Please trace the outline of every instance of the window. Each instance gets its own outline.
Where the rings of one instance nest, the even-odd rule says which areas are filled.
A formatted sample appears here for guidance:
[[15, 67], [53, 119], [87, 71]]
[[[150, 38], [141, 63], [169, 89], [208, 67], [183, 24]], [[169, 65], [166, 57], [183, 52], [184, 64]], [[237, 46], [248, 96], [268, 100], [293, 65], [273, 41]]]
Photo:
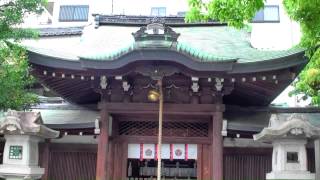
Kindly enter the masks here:
[[164, 7], [152, 7], [151, 10], [151, 16], [166, 16], [166, 8]]
[[266, 5], [263, 10], [258, 11], [252, 21], [253, 22], [278, 22], [280, 21], [279, 12], [279, 6], [275, 5]]
[[298, 154], [298, 152], [287, 152], [287, 163], [299, 163]]
[[71, 5], [63, 5], [65, 6], [60, 6], [59, 21], [65, 22], [70, 21], [88, 21], [88, 17], [89, 7], [88, 5], [75, 5], [77, 6]]
[[9, 159], [22, 159], [22, 146], [10, 146], [9, 151]]

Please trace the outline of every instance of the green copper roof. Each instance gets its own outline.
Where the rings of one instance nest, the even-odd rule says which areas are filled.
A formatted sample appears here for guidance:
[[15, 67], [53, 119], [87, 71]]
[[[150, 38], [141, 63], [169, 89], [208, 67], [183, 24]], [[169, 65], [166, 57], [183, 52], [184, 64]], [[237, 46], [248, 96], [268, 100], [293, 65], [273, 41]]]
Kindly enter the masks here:
[[206, 62], [223, 62], [231, 60], [236, 60], [240, 63], [246, 63], [269, 60], [283, 57], [303, 51], [303, 49], [298, 48], [294, 48], [287, 50], [280, 51], [264, 50], [260, 50], [252, 47], [250, 43], [250, 34], [243, 30], [236, 30], [236, 29], [224, 26], [200, 27], [190, 27], [174, 28], [173, 30], [181, 34], [176, 45], [166, 41], [157, 42], [159, 46], [155, 47], [153, 42], [135, 43], [131, 34], [140, 28], [134, 27], [104, 26], [96, 29], [89, 27], [83, 35], [81, 44], [85, 47], [79, 57], [88, 60], [104, 60], [106, 61], [115, 60], [129, 52], [144, 49], [148, 49], [161, 48], [179, 52], [191, 57], [192, 58], [197, 61]]

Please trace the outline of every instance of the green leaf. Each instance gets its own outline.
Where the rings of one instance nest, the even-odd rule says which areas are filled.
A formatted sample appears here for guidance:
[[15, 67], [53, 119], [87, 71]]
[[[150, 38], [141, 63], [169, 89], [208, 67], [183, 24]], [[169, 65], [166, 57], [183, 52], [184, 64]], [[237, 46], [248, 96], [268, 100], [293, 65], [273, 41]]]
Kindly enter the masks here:
[[24, 16], [31, 13], [41, 13], [43, 9], [43, 5], [47, 2], [42, 0], [8, 0], [1, 3], [0, 8], [0, 110], [13, 109], [21, 110], [27, 108], [31, 105], [38, 102], [37, 96], [31, 93], [30, 88], [34, 82], [34, 78], [29, 74], [29, 66], [27, 60], [27, 55], [25, 49], [15, 43], [21, 40], [28, 38], [36, 38], [38, 34], [36, 31], [29, 29], [25, 29], [17, 28], [19, 24], [23, 22]]

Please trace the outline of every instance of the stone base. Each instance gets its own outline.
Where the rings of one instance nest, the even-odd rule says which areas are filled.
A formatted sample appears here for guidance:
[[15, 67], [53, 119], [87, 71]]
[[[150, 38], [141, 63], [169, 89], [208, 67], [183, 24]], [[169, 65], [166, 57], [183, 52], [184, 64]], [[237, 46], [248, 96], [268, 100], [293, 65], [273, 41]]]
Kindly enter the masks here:
[[41, 177], [44, 173], [44, 168], [41, 168], [37, 166], [31, 166], [13, 165], [9, 165], [5, 164], [7, 165], [0, 165], [0, 176], [8, 180], [27, 180], [25, 179], [31, 180], [36, 179], [40, 179]]
[[266, 177], [267, 180], [315, 180], [315, 174], [311, 173], [308, 171], [300, 171], [296, 170], [298, 171], [290, 171], [272, 172], [267, 174]]

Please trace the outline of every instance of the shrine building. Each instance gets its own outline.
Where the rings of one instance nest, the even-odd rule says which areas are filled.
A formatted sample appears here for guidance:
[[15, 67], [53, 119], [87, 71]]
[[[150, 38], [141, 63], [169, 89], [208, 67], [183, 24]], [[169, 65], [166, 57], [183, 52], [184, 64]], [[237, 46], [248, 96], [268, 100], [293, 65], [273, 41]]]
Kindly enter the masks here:
[[[250, 31], [234, 29], [216, 21], [193, 23], [185, 23], [183, 18], [175, 17], [154, 18], [145, 16], [109, 16], [96, 14], [95, 23], [83, 28], [50, 28], [40, 30], [41, 38], [37, 41], [32, 40], [23, 42], [27, 48], [33, 75], [44, 85], [46, 90], [54, 93], [63, 98], [49, 98], [39, 105], [34, 107], [32, 111], [39, 111], [46, 126], [60, 132], [59, 138], [46, 141], [40, 145], [40, 165], [46, 168], [43, 180], [73, 180], [88, 179], [107, 180], [126, 179], [135, 180], [156, 178], [159, 106], [159, 101], [150, 101], [148, 95], [161, 89], [163, 97], [163, 144], [161, 148], [162, 164], [162, 175], [163, 179], [234, 180], [264, 180], [267, 173], [271, 171], [272, 145], [266, 143], [253, 141], [253, 135], [258, 133], [268, 125], [272, 113], [284, 119], [294, 112], [306, 116], [314, 126], [320, 126], [318, 120], [319, 110], [315, 108], [287, 108], [270, 106], [271, 102], [286, 88], [291, 84], [308, 61], [304, 54], [304, 49], [294, 48], [279, 51], [273, 50], [259, 50], [250, 45]], [[307, 167], [310, 172], [315, 172], [315, 162], [313, 141], [307, 144]], [[62, 45], [56, 47], [57, 42]]]

